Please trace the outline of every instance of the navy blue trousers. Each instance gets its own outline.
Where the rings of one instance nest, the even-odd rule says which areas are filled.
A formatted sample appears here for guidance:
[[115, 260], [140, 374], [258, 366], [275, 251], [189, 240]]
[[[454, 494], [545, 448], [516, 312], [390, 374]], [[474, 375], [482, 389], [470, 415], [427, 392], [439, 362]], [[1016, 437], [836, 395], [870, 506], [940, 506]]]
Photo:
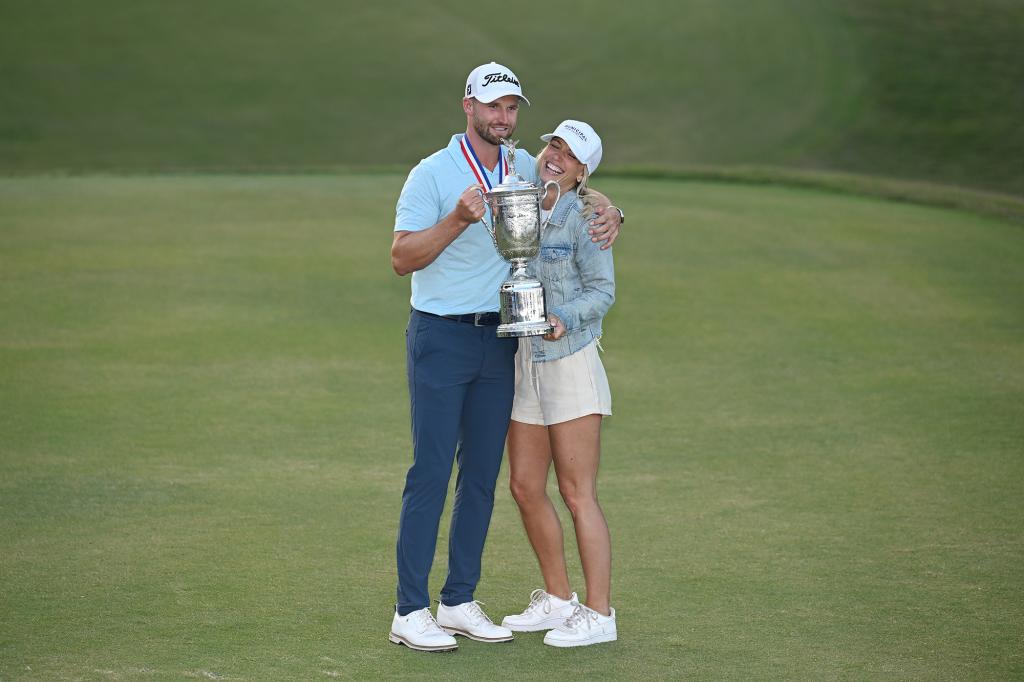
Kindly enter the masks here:
[[514, 390], [514, 360], [518, 339], [497, 337], [495, 326], [480, 327], [456, 321], [434, 318], [412, 311], [407, 332], [407, 366], [412, 422], [413, 463], [407, 474], [402, 502], [397, 545], [397, 606], [400, 616], [430, 606], [428, 579], [435, 551], [438, 531], [454, 460], [459, 465], [448, 543], [448, 575], [441, 592], [441, 603], [450, 606], [472, 601], [481, 570], [481, 559], [493, 507], [494, 493], [510, 419]]

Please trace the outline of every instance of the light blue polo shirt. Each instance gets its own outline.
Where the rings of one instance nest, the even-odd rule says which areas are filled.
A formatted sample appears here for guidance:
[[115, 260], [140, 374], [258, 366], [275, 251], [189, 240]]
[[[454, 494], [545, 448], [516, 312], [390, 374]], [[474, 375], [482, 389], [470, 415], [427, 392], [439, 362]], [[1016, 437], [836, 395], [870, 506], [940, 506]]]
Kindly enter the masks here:
[[[481, 221], [471, 225], [442, 252], [433, 263], [411, 275], [411, 306], [419, 310], [439, 315], [499, 311], [499, 286], [509, 275], [511, 266], [498, 255], [487, 229]], [[477, 180], [460, 150], [461, 133], [452, 136], [448, 146], [423, 160], [410, 172], [397, 203], [394, 231], [419, 231], [433, 226], [454, 209], [461, 194]], [[515, 158], [516, 172], [529, 182], [537, 182], [535, 159], [527, 152], [517, 148]], [[487, 173], [493, 187], [499, 184], [497, 164], [493, 173]], [[489, 210], [484, 220], [490, 220]]]

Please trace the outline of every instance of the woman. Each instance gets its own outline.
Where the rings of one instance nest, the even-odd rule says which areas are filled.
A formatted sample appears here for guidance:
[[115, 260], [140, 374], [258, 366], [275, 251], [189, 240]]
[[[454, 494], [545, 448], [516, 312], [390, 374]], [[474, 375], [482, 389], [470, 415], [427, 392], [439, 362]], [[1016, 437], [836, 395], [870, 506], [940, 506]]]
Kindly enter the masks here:
[[[595, 192], [587, 189], [588, 180], [602, 157], [601, 139], [589, 124], [567, 119], [552, 133], [541, 137], [548, 144], [536, 159], [541, 182], [557, 181], [563, 193], [555, 205], [555, 192], [549, 192], [541, 208], [550, 220], [542, 235], [541, 254], [529, 268], [544, 284], [549, 321], [555, 329], [546, 336], [521, 338], [516, 361], [516, 388], [508, 440], [511, 489], [544, 578], [545, 589], [534, 591], [524, 613], [504, 618], [502, 625], [516, 631], [548, 630], [544, 644], [563, 647], [587, 645], [616, 640], [615, 610], [610, 607], [610, 537], [596, 491], [602, 417], [611, 414], [610, 390], [598, 352], [602, 319], [614, 301], [614, 272], [611, 252], [592, 242], [586, 228]], [[582, 604], [570, 587], [564, 555], [562, 530], [555, 508], [546, 493], [547, 475], [553, 461], [561, 495], [572, 515], [586, 584], [586, 599]]]

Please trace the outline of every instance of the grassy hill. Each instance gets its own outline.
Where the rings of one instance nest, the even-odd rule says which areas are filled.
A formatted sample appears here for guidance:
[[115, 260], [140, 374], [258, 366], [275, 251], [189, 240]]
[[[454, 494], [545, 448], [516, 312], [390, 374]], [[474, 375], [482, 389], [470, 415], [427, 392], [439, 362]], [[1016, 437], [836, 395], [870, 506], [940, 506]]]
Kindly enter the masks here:
[[433, 150], [461, 124], [457, 98], [469, 68], [493, 58], [518, 72], [533, 103], [519, 125], [524, 148], [536, 149], [536, 137], [562, 118], [576, 116], [592, 122], [607, 138], [607, 168], [759, 167], [850, 172], [936, 182], [1024, 195], [1024, 6], [1007, 0], [808, 1], [804, 0], [594, 2], [561, 8], [534, 0], [474, 3], [472, 15], [456, 1], [352, 3], [311, 0], [285, 4], [264, 0], [164, 3], [103, 0], [89, 3], [7, 0], [0, 9], [0, 172], [117, 170], [125, 171], [406, 166]]

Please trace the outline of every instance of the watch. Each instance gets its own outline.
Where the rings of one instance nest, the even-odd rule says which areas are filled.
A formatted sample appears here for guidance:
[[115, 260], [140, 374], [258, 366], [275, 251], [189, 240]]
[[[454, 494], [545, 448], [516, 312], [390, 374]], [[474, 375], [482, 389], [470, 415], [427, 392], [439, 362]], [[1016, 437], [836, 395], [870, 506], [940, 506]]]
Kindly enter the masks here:
[[614, 209], [619, 213], [620, 217], [620, 224], [624, 223], [625, 222], [625, 218], [624, 213], [619, 207], [613, 205], [609, 205], [608, 209]]

